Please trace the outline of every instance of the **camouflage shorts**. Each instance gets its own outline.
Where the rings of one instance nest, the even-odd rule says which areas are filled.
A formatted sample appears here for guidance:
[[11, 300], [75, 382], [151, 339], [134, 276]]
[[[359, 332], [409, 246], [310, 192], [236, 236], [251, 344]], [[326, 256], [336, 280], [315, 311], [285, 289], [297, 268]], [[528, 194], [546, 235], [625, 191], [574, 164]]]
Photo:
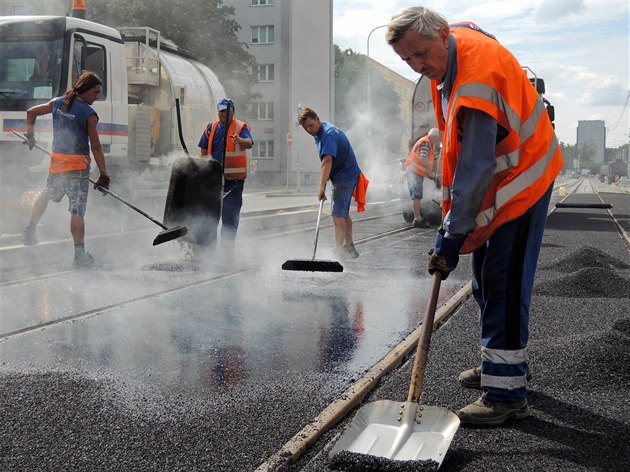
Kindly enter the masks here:
[[68, 210], [73, 215], [82, 217], [85, 215], [89, 185], [89, 169], [72, 171], [56, 174], [49, 174], [48, 177], [45, 191], [52, 202], [60, 202], [64, 195], [68, 195], [69, 203]]

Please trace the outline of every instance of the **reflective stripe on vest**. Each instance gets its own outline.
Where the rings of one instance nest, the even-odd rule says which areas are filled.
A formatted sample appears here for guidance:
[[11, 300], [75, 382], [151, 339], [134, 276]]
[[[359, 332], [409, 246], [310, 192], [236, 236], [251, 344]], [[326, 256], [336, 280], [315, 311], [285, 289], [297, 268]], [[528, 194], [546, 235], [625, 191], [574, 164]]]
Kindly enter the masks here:
[[[429, 136], [424, 136], [417, 141], [408, 155], [404, 165], [418, 174], [425, 177], [431, 174], [432, 172], [434, 160], [434, 150], [428, 137]], [[428, 159], [423, 159], [421, 156], [421, 146], [426, 142], [429, 146], [429, 155]]]
[[[458, 88], [456, 93], [452, 98], [456, 100], [461, 97], [476, 98], [495, 103], [498, 108], [504, 112], [511, 129], [520, 129], [520, 141], [524, 142], [534, 135], [537, 124], [542, 116], [547, 114], [542, 100], [537, 101], [534, 109], [528, 119], [521, 123], [520, 117], [497, 90], [487, 85], [476, 83], [465, 84]], [[514, 151], [496, 156], [496, 166], [495, 173], [497, 173], [518, 165], [520, 156], [520, 147]], [[451, 107], [450, 112], [447, 118], [447, 122], [453, 123], [453, 114], [454, 107]], [[447, 145], [450, 144], [451, 135], [446, 133]]]
[[[509, 134], [495, 146], [496, 165], [494, 175], [475, 221], [475, 229], [468, 235], [460, 253], [468, 253], [476, 249], [488, 239], [499, 226], [522, 215], [543, 195], [562, 167], [563, 162], [556, 136], [541, 99], [518, 63], [509, 52], [493, 40], [471, 29], [454, 27], [451, 31], [456, 40], [458, 68], [457, 76], [448, 105], [447, 114], [443, 116], [442, 103], [436, 82], [432, 81], [432, 91], [438, 127], [444, 131], [442, 205], [444, 218], [450, 210], [452, 201], [452, 184], [460, 149], [458, 138], [458, 112], [463, 107], [480, 110], [493, 117]], [[480, 58], [484, 58], [484, 67], [478, 67]], [[500, 80], [507, 74], [511, 81]]]
[[[246, 124], [238, 120], [233, 119], [230, 125], [228, 132], [223, 135], [226, 140], [226, 150], [224, 168], [224, 173], [226, 180], [244, 180], [247, 176], [247, 160], [246, 149], [238, 145], [238, 150], [234, 142], [227, 137], [234, 135], [240, 135]], [[208, 139], [208, 147], [207, 152], [210, 157], [212, 156], [212, 144], [215, 132], [219, 124], [218, 120], [212, 123], [210, 133], [206, 132]], [[238, 126], [238, 132], [235, 131]]]

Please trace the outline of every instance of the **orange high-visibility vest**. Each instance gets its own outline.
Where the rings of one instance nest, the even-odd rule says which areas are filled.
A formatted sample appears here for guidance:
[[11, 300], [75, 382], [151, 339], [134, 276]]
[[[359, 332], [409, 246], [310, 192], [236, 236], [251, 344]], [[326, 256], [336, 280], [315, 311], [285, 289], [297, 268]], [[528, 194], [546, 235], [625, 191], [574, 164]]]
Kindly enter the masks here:
[[[434, 149], [428, 136], [422, 136], [414, 145], [412, 149], [409, 153], [405, 162], [404, 166], [422, 176], [426, 177], [431, 175], [434, 163]], [[421, 158], [421, 147], [424, 143], [428, 144], [430, 150], [428, 159]]]
[[[237, 150], [234, 141], [228, 137], [235, 134], [239, 135], [246, 124], [233, 118], [228, 131], [224, 137], [227, 143], [224, 167], [224, 175], [226, 180], [244, 180], [247, 176], [247, 160], [246, 149], [239, 145]], [[206, 128], [206, 135], [208, 138], [208, 147], [207, 152], [209, 157], [212, 158], [212, 144], [214, 135], [220, 122], [217, 120], [211, 124], [210, 133]]]
[[59, 153], [54, 151], [50, 153], [51, 157], [49, 168], [49, 173], [53, 174], [69, 172], [70, 171], [83, 170], [88, 168], [91, 162], [90, 156], [82, 155], [71, 155]]
[[458, 138], [458, 113], [462, 107], [480, 110], [493, 117], [509, 134], [495, 146], [496, 167], [493, 178], [485, 195], [480, 212], [475, 219], [475, 229], [468, 234], [460, 252], [469, 253], [480, 247], [501, 225], [522, 215], [545, 193], [563, 166], [561, 151], [550, 120], [542, 101], [526, 74], [512, 54], [495, 40], [473, 29], [462, 27], [451, 27], [451, 33], [456, 41], [458, 70], [449, 101], [446, 115], [443, 115], [442, 102], [437, 81], [432, 81], [432, 92], [438, 127], [444, 132], [443, 141], [442, 213], [444, 218], [451, 209], [451, 188], [460, 150]]

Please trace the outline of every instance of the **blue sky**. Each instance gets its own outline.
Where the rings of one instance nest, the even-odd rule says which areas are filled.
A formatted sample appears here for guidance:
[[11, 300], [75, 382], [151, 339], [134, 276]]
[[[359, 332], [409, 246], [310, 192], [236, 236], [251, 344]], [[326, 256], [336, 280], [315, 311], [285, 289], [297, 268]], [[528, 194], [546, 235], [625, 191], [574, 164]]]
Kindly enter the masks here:
[[[546, 96], [556, 108], [556, 132], [561, 142], [575, 145], [577, 120], [604, 120], [607, 130], [607, 147], [617, 147], [630, 141], [630, 104], [628, 100], [630, 92], [630, 14], [628, 0], [574, 0], [433, 1], [421, 2], [406, 0], [334, 0], [333, 29], [334, 42], [344, 49], [350, 48], [357, 52], [367, 53], [367, 37], [374, 28], [387, 23], [393, 14], [405, 7], [419, 5], [427, 6], [444, 15], [449, 22], [472, 21], [493, 34], [515, 55], [522, 65], [527, 66], [545, 80], [547, 91]], [[370, 35], [369, 56], [413, 81], [418, 76], [408, 68], [384, 41], [385, 28], [378, 28]]]

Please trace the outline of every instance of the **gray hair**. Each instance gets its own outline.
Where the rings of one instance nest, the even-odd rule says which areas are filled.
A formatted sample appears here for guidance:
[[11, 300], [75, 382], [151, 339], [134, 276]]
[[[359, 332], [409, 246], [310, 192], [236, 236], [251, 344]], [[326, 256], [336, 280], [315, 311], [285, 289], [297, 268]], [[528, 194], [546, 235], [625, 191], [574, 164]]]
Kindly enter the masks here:
[[450, 31], [449, 25], [445, 17], [438, 13], [426, 7], [410, 7], [397, 12], [391, 19], [387, 27], [385, 39], [389, 45], [395, 44], [410, 30], [415, 30], [424, 39], [433, 40], [438, 39], [440, 30], [443, 29]]

